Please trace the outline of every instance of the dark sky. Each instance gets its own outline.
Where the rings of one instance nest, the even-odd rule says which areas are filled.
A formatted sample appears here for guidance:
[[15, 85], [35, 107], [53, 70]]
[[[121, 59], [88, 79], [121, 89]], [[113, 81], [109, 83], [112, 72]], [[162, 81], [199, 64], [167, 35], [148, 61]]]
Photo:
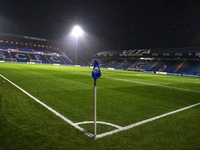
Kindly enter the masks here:
[[94, 39], [106, 50], [130, 49], [143, 48], [159, 48], [182, 47], [186, 47], [190, 46], [191, 40], [200, 34], [200, 0], [121, 0], [0, 0], [0, 32], [18, 34], [50, 39], [55, 40], [59, 40], [64, 39], [65, 36], [71, 32], [73, 25], [78, 24], [82, 27], [84, 31], [90, 35], [90, 38]]

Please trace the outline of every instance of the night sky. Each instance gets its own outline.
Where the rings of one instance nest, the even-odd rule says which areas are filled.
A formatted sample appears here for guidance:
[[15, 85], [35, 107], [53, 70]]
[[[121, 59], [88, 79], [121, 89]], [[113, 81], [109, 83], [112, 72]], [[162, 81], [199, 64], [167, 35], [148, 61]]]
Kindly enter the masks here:
[[45, 38], [58, 41], [62, 40], [62, 42], [71, 31], [73, 26], [76, 24], [80, 25], [87, 35], [85, 38], [89, 38], [87, 42], [91, 42], [90, 45], [99, 45], [94, 48], [104, 50], [138, 49], [139, 48], [160, 48], [183, 47], [187, 47], [191, 46], [191, 40], [200, 36], [200, 0], [187, 0], [11, 0], [0, 0], [0, 33], [8, 33], [32, 36], [34, 37]]

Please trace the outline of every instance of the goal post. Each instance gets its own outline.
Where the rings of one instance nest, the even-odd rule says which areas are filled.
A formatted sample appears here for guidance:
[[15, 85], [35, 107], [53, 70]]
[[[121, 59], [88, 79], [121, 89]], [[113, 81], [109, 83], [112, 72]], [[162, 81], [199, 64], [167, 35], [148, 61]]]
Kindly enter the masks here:
[[27, 63], [34, 64], [42, 64], [42, 60], [37, 60], [31, 59], [29, 63], [28, 61]]
[[2, 61], [7, 62], [17, 62], [17, 59], [15, 58], [3, 58]]

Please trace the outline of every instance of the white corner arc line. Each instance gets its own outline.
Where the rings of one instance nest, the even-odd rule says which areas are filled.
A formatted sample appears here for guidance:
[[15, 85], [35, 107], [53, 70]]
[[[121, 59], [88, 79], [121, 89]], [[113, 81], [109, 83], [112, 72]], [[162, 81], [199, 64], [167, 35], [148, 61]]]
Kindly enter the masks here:
[[8, 79], [2, 75], [0, 74], [1, 77], [10, 83], [21, 91], [28, 96], [40, 104], [47, 109], [53, 113], [57, 116], [59, 117], [66, 122], [82, 132], [83, 132], [88, 136], [93, 138], [94, 136], [94, 135], [90, 133], [73, 122], [62, 115], [61, 114], [50, 107], [36, 98], [20, 87]]
[[[112, 126], [119, 129], [124, 127], [117, 125], [111, 123], [99, 121], [97, 121], [97, 124], [103, 124], [107, 125]], [[93, 121], [85, 121], [76, 123], [74, 123], [78, 125], [83, 124], [91, 124], [95, 122]]]
[[191, 108], [196, 106], [200, 105], [200, 103], [196, 103], [196, 104], [191, 105], [177, 110], [166, 113], [155, 117], [151, 118], [138, 122], [137, 123], [126, 126], [119, 129], [113, 130], [112, 131], [97, 135], [96, 138], [96, 139], [101, 138], [106, 136], [111, 135], [115, 133], [130, 129], [137, 126], [148, 123], [149, 122], [153, 122], [151, 121], [157, 120], [164, 117], [180, 112]]

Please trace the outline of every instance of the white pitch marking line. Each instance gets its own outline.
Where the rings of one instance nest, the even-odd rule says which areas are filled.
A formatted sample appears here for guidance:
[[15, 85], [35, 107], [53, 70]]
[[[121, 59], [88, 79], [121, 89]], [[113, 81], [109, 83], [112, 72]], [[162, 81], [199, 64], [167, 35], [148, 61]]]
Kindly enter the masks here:
[[181, 90], [195, 92], [200, 93], [200, 91], [196, 90], [189, 89], [176, 87], [163, 85], [152, 83], [144, 82], [133, 80], [121, 79], [109, 77], [105, 77], [103, 78], [107, 78], [120, 81], [130, 82], [142, 84], [147, 85], [158, 86], [167, 88]]
[[[99, 121], [96, 122], [99, 124], [103, 124], [107, 125], [112, 126], [119, 129], [124, 127], [117, 125], [111, 123]], [[82, 122], [74, 123], [78, 125], [83, 124], [90, 124], [95, 122], [93, 121], [83, 121], [85, 122]]]
[[21, 91], [28, 96], [37, 102], [50, 111], [62, 119], [66, 122], [82, 132], [83, 132], [88, 136], [93, 138], [94, 136], [94, 135], [90, 133], [73, 122], [62, 115], [47, 105], [39, 100], [33, 96], [17, 85], [2, 75], [0, 74], [1, 77], [10, 83]]
[[[137, 126], [153, 121], [170, 115], [177, 113], [184, 110], [189, 109], [198, 105], [200, 105], [200, 103], [199, 103], [186, 107], [182, 108], [168, 113], [161, 115], [139, 122], [124, 127], [118, 126], [116, 130], [112, 130], [112, 131], [97, 135], [96, 138], [96, 139], [101, 138], [106, 136], [111, 135], [115, 133], [130, 129]], [[83, 132], [88, 136], [93, 138], [95, 136], [91, 133], [90, 133], [84, 129], [77, 125], [82, 123], [75, 123], [65, 117], [50, 107], [44, 103], [40, 101], [36, 98], [24, 90], [8, 79], [2, 75], [0, 73], [0, 76], [17, 88], [24, 93], [40, 104], [44, 107], [48, 109], [48, 110], [52, 112], [59, 117], [74, 127], [82, 132]], [[145, 84], [142, 82], [141, 82], [141, 83]], [[109, 122], [108, 124], [110, 124]]]
[[101, 138], [106, 136], [111, 135], [115, 133], [130, 129], [137, 126], [150, 122], [155, 121], [153, 120], [157, 120], [164, 117], [180, 112], [191, 108], [196, 106], [200, 105], [200, 103], [196, 103], [196, 104], [191, 105], [177, 110], [166, 113], [152, 118], [141, 121], [134, 124], [129, 125], [121, 128], [120, 129], [112, 130], [112, 131], [97, 135], [96, 138], [96, 139]]

